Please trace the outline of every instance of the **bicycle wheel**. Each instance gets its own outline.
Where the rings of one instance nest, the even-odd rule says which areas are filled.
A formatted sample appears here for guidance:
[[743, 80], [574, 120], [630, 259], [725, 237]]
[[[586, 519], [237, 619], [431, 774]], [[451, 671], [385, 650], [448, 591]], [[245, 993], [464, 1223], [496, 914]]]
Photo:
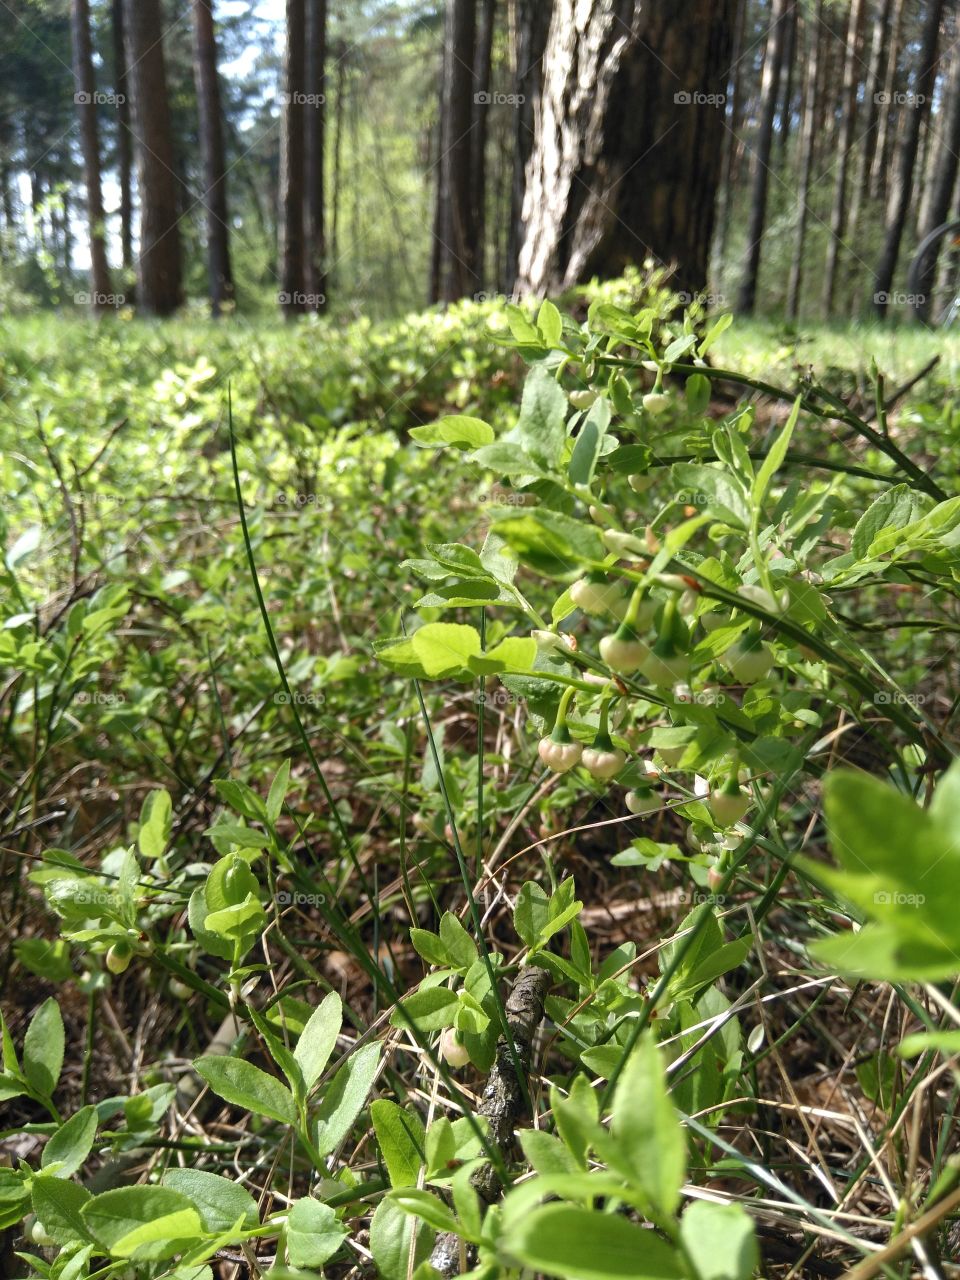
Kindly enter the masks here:
[[932, 327], [949, 327], [960, 314], [960, 221], [952, 221], [940, 225], [928, 234], [918, 246], [911, 263], [907, 280], [907, 300], [919, 318]]

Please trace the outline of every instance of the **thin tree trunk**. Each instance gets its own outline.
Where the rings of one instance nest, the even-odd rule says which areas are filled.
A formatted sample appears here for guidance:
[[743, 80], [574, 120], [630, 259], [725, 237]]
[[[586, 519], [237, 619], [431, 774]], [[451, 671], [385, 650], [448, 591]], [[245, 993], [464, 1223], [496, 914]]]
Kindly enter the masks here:
[[304, 109], [305, 87], [305, 0], [286, 0], [286, 40], [283, 73], [284, 87], [281, 150], [280, 199], [280, 305], [286, 315], [291, 317], [305, 310], [304, 269]]
[[306, 275], [310, 309], [321, 311], [326, 308], [328, 284], [326, 262], [325, 196], [326, 88], [327, 28], [327, 0], [308, 0], [307, 43], [307, 107], [305, 149], [305, 193]]
[[332, 223], [331, 228], [331, 255], [333, 263], [339, 261], [339, 219], [342, 191], [342, 144], [344, 124], [344, 108], [346, 89], [346, 75], [345, 71], [346, 51], [341, 46], [337, 51], [336, 66], [337, 70], [336, 89], [335, 131], [333, 173]]
[[476, 0], [448, 0], [450, 20], [445, 39], [442, 152], [440, 163], [440, 180], [443, 190], [440, 257], [440, 299], [448, 303], [475, 294], [479, 289], [476, 255], [476, 204], [481, 195], [470, 191], [474, 97], [474, 76], [476, 33]]
[[820, 33], [822, 18], [823, 0], [817, 0], [813, 21], [805, 20], [807, 43], [803, 98], [798, 196], [798, 214], [795, 246], [791, 264], [786, 307], [787, 316], [795, 320], [799, 313], [802, 286], [809, 199], [816, 138], [817, 105], [817, 93], [819, 82]]
[[774, 0], [767, 43], [761, 89], [761, 116], [756, 152], [756, 162], [747, 235], [748, 246], [744, 272], [737, 301], [737, 311], [746, 314], [752, 313], [755, 307], [763, 237], [765, 225], [774, 120], [776, 111], [785, 26], [784, 20], [787, 0]]
[[93, 70], [88, 0], [71, 0], [71, 27], [76, 105], [79, 119], [86, 194], [86, 206], [91, 264], [90, 269], [91, 303], [94, 309], [103, 309], [109, 305], [110, 281], [106, 249], [105, 218], [102, 200], [101, 175], [95, 78]]
[[891, 37], [889, 42], [887, 66], [879, 113], [879, 125], [871, 175], [870, 193], [874, 199], [886, 194], [888, 163], [891, 141], [891, 122], [895, 118], [894, 97], [899, 60], [905, 5], [904, 0], [895, 0]]
[[526, 185], [526, 173], [532, 152], [540, 110], [543, 75], [543, 61], [552, 15], [553, 0], [514, 0], [514, 21], [513, 42], [515, 65], [514, 94], [517, 99], [515, 114], [514, 147], [510, 211], [507, 237], [505, 271], [501, 286], [506, 294], [513, 295], [517, 285], [520, 246], [524, 236], [523, 213]]
[[161, 316], [171, 314], [182, 302], [182, 266], [178, 211], [178, 184], [175, 168], [159, 0], [125, 0], [125, 29], [127, 40], [127, 79], [132, 92], [136, 144], [140, 213], [140, 233], [138, 267], [138, 304], [149, 313]]
[[918, 57], [915, 106], [906, 108], [908, 116], [903, 141], [894, 175], [885, 240], [876, 272], [873, 301], [874, 308], [881, 317], [886, 315], [912, 191], [920, 130], [926, 106], [929, 102], [936, 74], [937, 47], [944, 0], [929, 0]]
[[486, 215], [488, 199], [486, 167], [487, 138], [491, 91], [491, 69], [492, 49], [496, 17], [497, 0], [479, 0], [479, 18], [477, 26], [474, 72], [473, 134], [471, 141], [471, 172], [470, 181], [475, 207], [474, 231], [475, 245], [474, 261], [476, 274], [481, 287], [485, 287], [487, 279], [486, 266]]
[[782, 97], [780, 126], [778, 140], [781, 163], [785, 162], [792, 118], [792, 104], [794, 88], [794, 73], [796, 58], [800, 5], [795, 3], [790, 6], [787, 16], [787, 26], [782, 64], [781, 79], [785, 70], [786, 80]]
[[442, 239], [445, 220], [445, 202], [447, 194], [445, 190], [442, 167], [446, 136], [445, 109], [447, 62], [446, 52], [450, 37], [451, 11], [448, 4], [444, 16], [443, 41], [437, 84], [438, 88], [437, 98], [438, 108], [436, 127], [433, 132], [436, 144], [436, 155], [431, 167], [435, 175], [435, 179], [430, 250], [430, 273], [428, 287], [428, 301], [431, 306], [439, 303], [441, 296], [441, 280], [443, 256]]
[[732, 74], [728, 84], [728, 96], [724, 108], [725, 126], [722, 139], [721, 162], [721, 171], [719, 183], [718, 234], [717, 254], [721, 263], [725, 263], [735, 184], [734, 163], [738, 134], [737, 122], [741, 107], [741, 96], [743, 91], [742, 54], [745, 22], [748, 0], [735, 0], [734, 36], [731, 60]]
[[[956, 186], [960, 148], [960, 54], [954, 46], [951, 50], [951, 63], [939, 115], [943, 130], [937, 149], [937, 159], [923, 220], [918, 231], [918, 239], [922, 240], [937, 227], [948, 220]], [[930, 253], [918, 287], [922, 298], [917, 311], [922, 319], [929, 319], [933, 288], [937, 273], [937, 254]]]
[[194, 69], [199, 114], [200, 136], [203, 159], [209, 285], [212, 316], [219, 316], [224, 305], [233, 303], [234, 289], [230, 253], [225, 154], [220, 89], [217, 66], [217, 49], [212, 4], [212, 0], [193, 0], [195, 48]]
[[840, 120], [837, 147], [837, 161], [833, 203], [824, 274], [822, 305], [825, 319], [831, 316], [840, 251], [844, 233], [847, 204], [847, 175], [855, 122], [858, 81], [857, 68], [860, 64], [859, 54], [866, 0], [851, 0], [843, 72]]
[[864, 100], [866, 119], [853, 187], [853, 194], [849, 218], [849, 239], [855, 245], [858, 241], [862, 212], [869, 193], [870, 172], [877, 143], [879, 112], [878, 98], [883, 70], [883, 56], [889, 34], [888, 30], [891, 5], [891, 0], [882, 0], [880, 10], [874, 20], [873, 35], [865, 85]]
[[112, 25], [117, 123], [116, 139], [121, 251], [121, 258], [124, 272], [131, 271], [133, 264], [132, 234], [133, 212], [132, 189], [132, 148], [131, 117], [125, 41], [124, 0], [112, 0]]

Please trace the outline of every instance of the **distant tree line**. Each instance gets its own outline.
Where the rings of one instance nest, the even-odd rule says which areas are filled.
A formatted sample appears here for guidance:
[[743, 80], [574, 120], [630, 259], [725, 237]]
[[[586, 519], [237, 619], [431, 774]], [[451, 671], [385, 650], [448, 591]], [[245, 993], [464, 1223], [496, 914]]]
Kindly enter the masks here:
[[[0, 20], [8, 74], [0, 78], [0, 245], [6, 260], [26, 251], [69, 274], [81, 225], [88, 243], [91, 306], [112, 306], [117, 274], [136, 274], [136, 303], [145, 313], [170, 315], [197, 286], [200, 261], [214, 315], [236, 303], [235, 236], [253, 228], [269, 250], [277, 303], [288, 315], [324, 310], [337, 282], [344, 222], [349, 216], [354, 246], [363, 240], [359, 191], [346, 192], [366, 78], [404, 48], [421, 61], [422, 98], [407, 111], [421, 182], [431, 190], [432, 213], [423, 220], [422, 296], [436, 303], [492, 292], [544, 294], [651, 259], [671, 269], [676, 288], [693, 295], [721, 281], [728, 302], [747, 314], [760, 305], [791, 317], [888, 311], [907, 248], [958, 211], [957, 171], [960, 148], [960, 64], [956, 5], [942, 0], [678, 0], [666, 6], [628, 0], [455, 0], [384, 7], [367, 1], [285, 0], [282, 48], [268, 48], [252, 14], [224, 19], [210, 0], [13, 0]], [[386, 161], [378, 150], [378, 171], [365, 195], [394, 237], [387, 268], [415, 276]], [[222, 64], [262, 44], [245, 79], [223, 80]], [[372, 146], [384, 143], [371, 119]]]

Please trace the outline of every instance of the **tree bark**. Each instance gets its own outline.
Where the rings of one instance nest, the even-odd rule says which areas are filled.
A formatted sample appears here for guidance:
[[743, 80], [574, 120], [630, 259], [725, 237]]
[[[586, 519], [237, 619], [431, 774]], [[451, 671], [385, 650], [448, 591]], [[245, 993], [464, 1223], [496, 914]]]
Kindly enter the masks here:
[[515, 61], [514, 94], [517, 100], [515, 108], [514, 150], [509, 223], [506, 251], [506, 268], [502, 286], [506, 294], [514, 294], [518, 280], [520, 246], [524, 237], [523, 215], [527, 167], [531, 158], [540, 110], [543, 75], [543, 61], [552, 15], [553, 0], [514, 0], [514, 55]]
[[822, 18], [823, 0], [818, 0], [812, 25], [805, 19], [807, 42], [803, 98], [803, 107], [798, 195], [798, 215], [795, 246], [791, 265], [785, 314], [791, 319], [796, 319], [799, 313], [803, 274], [806, 234], [812, 170], [816, 139], [817, 99], [819, 76], [820, 33]]
[[746, 0], [735, 0], [734, 32], [731, 59], [731, 77], [728, 83], [730, 96], [725, 106], [724, 120], [725, 124], [722, 141], [717, 220], [718, 225], [717, 252], [721, 264], [725, 261], [735, 186], [735, 163], [738, 140], [738, 118], [741, 112], [744, 81], [742, 63], [742, 54], [747, 5]]
[[310, 310], [322, 311], [326, 308], [328, 286], [326, 260], [325, 205], [326, 83], [327, 35], [327, 0], [309, 0], [307, 28], [307, 60], [306, 67], [307, 97], [304, 176], [305, 180], [305, 271]]
[[121, 259], [124, 272], [130, 271], [133, 266], [133, 226], [131, 117], [125, 41], [124, 0], [111, 0], [114, 67], [114, 82], [117, 101], [117, 130], [116, 139], [121, 251]]
[[226, 169], [220, 88], [217, 66], [217, 49], [212, 4], [212, 0], [193, 0], [195, 46], [194, 69], [199, 114], [200, 136], [203, 159], [204, 202], [206, 216], [208, 272], [212, 316], [219, 316], [224, 305], [234, 302], [234, 289], [230, 253]]
[[847, 178], [850, 152], [856, 115], [858, 81], [857, 68], [861, 62], [859, 53], [865, 8], [865, 0], [851, 0], [843, 70], [840, 119], [837, 146], [837, 167], [830, 227], [825, 264], [822, 303], [825, 318], [829, 319], [833, 308], [833, 301], [840, 250], [844, 234], [847, 205]]
[[487, 279], [486, 264], [486, 213], [488, 194], [486, 159], [488, 126], [491, 98], [491, 79], [492, 49], [496, 17], [497, 0], [479, 0], [479, 18], [477, 26], [474, 72], [473, 132], [471, 142], [471, 172], [469, 185], [472, 191], [475, 211], [474, 222], [474, 266], [481, 288], [485, 288]]
[[438, 224], [439, 228], [439, 299], [447, 303], [476, 294], [480, 287], [476, 250], [476, 208], [481, 195], [470, 190], [474, 126], [474, 72], [476, 53], [476, 0], [448, 0], [448, 20], [445, 30]]
[[917, 65], [915, 105], [905, 107], [908, 114], [902, 144], [893, 178], [884, 245], [878, 263], [874, 285], [873, 305], [880, 318], [886, 315], [910, 200], [921, 126], [936, 75], [937, 47], [944, 0], [930, 0], [924, 23]]
[[109, 307], [110, 280], [106, 248], [105, 218], [102, 198], [100, 157], [95, 77], [93, 70], [88, 0], [71, 0], [71, 27], [75, 92], [83, 159], [90, 258], [91, 305], [96, 310]]
[[304, 116], [305, 82], [305, 48], [306, 32], [304, 0], [286, 0], [286, 38], [283, 76], [284, 90], [281, 147], [280, 200], [280, 305], [287, 316], [292, 317], [305, 310], [304, 270], [304, 171], [305, 149]]
[[536, 296], [597, 276], [612, 277], [651, 254], [673, 267], [675, 288], [695, 293], [706, 285], [720, 167], [722, 113], [730, 61], [735, 0], [679, 0], [669, 7], [635, 0], [556, 0], [545, 53], [541, 107], [536, 123], [534, 150], [528, 167], [524, 208], [525, 234], [520, 256], [520, 286]]
[[886, 194], [888, 162], [891, 140], [891, 122], [895, 116], [893, 102], [899, 60], [905, 5], [903, 0], [895, 0], [884, 85], [880, 104], [878, 132], [872, 167], [870, 191], [874, 199]]
[[178, 184], [175, 168], [159, 0], [123, 0], [127, 46], [127, 78], [132, 92], [140, 209], [140, 235], [138, 265], [138, 304], [148, 313], [163, 316], [173, 313], [182, 302], [182, 267], [180, 233], [178, 223]]
[[[932, 231], [948, 219], [956, 185], [960, 147], [960, 55], [954, 46], [951, 51], [951, 63], [939, 117], [943, 124], [943, 133], [939, 140], [934, 173], [925, 210], [925, 218], [919, 227], [918, 239], [922, 240]], [[922, 319], [929, 319], [932, 293], [937, 271], [937, 253], [930, 253], [918, 286], [923, 299], [916, 310]]]
[[881, 0], [880, 10], [874, 19], [873, 34], [865, 86], [864, 101], [866, 113], [866, 125], [863, 135], [858, 160], [849, 219], [849, 236], [852, 243], [857, 244], [863, 208], [869, 194], [870, 173], [877, 142], [879, 118], [879, 97], [883, 71], [883, 54], [889, 39], [889, 21], [892, 0]]
[[776, 110], [783, 49], [786, 0], [773, 0], [771, 23], [768, 36], [761, 87], [760, 121], [747, 236], [747, 253], [744, 272], [737, 301], [737, 310], [744, 314], [751, 314], [755, 307], [766, 212], [774, 121]]

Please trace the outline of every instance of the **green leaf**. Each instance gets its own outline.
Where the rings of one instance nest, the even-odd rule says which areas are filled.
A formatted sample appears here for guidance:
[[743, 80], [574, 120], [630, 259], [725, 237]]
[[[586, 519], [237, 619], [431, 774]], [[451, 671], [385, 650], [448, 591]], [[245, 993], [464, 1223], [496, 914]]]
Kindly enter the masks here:
[[425, 1134], [423, 1124], [416, 1112], [401, 1107], [391, 1100], [379, 1099], [371, 1104], [371, 1119], [392, 1186], [396, 1188], [416, 1186], [425, 1151]]
[[88, 1232], [115, 1257], [134, 1257], [156, 1261], [168, 1259], [181, 1252], [187, 1244], [204, 1233], [199, 1214], [184, 1194], [169, 1188], [154, 1186], [130, 1186], [110, 1190], [89, 1200], [80, 1212]]
[[537, 317], [537, 327], [542, 335], [546, 346], [552, 348], [558, 347], [562, 341], [563, 326], [561, 314], [555, 305], [546, 298], [541, 305]]
[[322, 1267], [337, 1251], [349, 1232], [338, 1220], [332, 1208], [310, 1197], [305, 1197], [296, 1201], [289, 1210], [287, 1217], [287, 1244], [290, 1261], [296, 1267]]
[[435, 986], [422, 988], [401, 1000], [402, 1011], [396, 1009], [391, 1016], [391, 1025], [398, 1027], [408, 1027], [411, 1020], [420, 1031], [436, 1031], [453, 1024], [453, 1015], [458, 1003], [457, 994], [446, 987]]
[[626, 1063], [616, 1088], [612, 1111], [608, 1157], [618, 1170], [638, 1186], [661, 1214], [672, 1217], [678, 1206], [686, 1169], [686, 1140], [668, 1091], [660, 1055], [652, 1035], [648, 1031], [640, 1040]]
[[267, 818], [271, 824], [275, 824], [280, 815], [285, 797], [288, 789], [291, 766], [290, 759], [285, 759], [279, 768], [271, 784], [266, 803]]
[[204, 1231], [215, 1234], [231, 1232], [239, 1221], [242, 1230], [251, 1230], [259, 1225], [260, 1217], [256, 1202], [246, 1188], [226, 1178], [199, 1169], [179, 1168], [165, 1171], [161, 1184], [180, 1193], [192, 1203], [199, 1213]]
[[46, 1097], [52, 1096], [61, 1074], [64, 1055], [64, 1030], [62, 1018], [57, 1002], [51, 997], [42, 1004], [28, 1026], [23, 1043], [23, 1070], [28, 1083], [39, 1093]]
[[46, 980], [58, 984], [69, 980], [73, 975], [69, 947], [64, 939], [51, 940], [39, 937], [30, 937], [16, 940], [14, 944], [14, 952], [17, 958], [29, 971]]
[[600, 399], [595, 402], [577, 434], [568, 470], [569, 479], [573, 485], [588, 485], [592, 482], [601, 453], [605, 434], [609, 425], [611, 416], [609, 404], [606, 400]]
[[476, 448], [492, 443], [496, 437], [493, 428], [480, 419], [461, 415], [456, 415], [443, 418], [433, 423], [410, 429], [409, 435], [421, 447], [442, 447], [448, 445]]
[[220, 1055], [206, 1055], [195, 1060], [194, 1067], [215, 1093], [229, 1103], [259, 1115], [292, 1125], [296, 1119], [296, 1110], [291, 1092], [278, 1080], [247, 1061]]
[[688, 410], [695, 415], [703, 414], [709, 406], [711, 395], [711, 382], [704, 374], [697, 373], [689, 376], [684, 387]]
[[680, 1227], [681, 1238], [688, 1255], [695, 1265], [699, 1280], [751, 1280], [760, 1262], [753, 1224], [749, 1216], [741, 1206], [734, 1204], [718, 1204], [707, 1201], [695, 1200], [682, 1215]]
[[324, 1070], [336, 1043], [342, 1024], [342, 1003], [338, 994], [332, 991], [324, 999], [310, 1017], [298, 1041], [293, 1055], [300, 1068], [305, 1086], [308, 1092]]
[[92, 1198], [90, 1192], [78, 1184], [67, 1179], [37, 1173], [31, 1180], [31, 1194], [34, 1212], [48, 1234], [60, 1244], [67, 1245], [93, 1238], [82, 1215], [82, 1209]]
[[927, 1033], [923, 1032], [914, 1033], [906, 1036], [898, 1047], [899, 1055], [906, 1058], [911, 1058], [928, 1051], [939, 1051], [950, 1056], [960, 1053], [960, 1030]]
[[537, 642], [530, 637], [506, 637], [491, 649], [479, 655], [469, 657], [467, 663], [470, 670], [479, 675], [490, 675], [508, 671], [518, 673], [529, 671], [533, 666], [537, 656]]
[[764, 459], [755, 477], [751, 492], [751, 500], [755, 508], [759, 508], [763, 502], [772, 479], [782, 464], [787, 452], [791, 438], [799, 416], [801, 398], [798, 395], [786, 423]]
[[323, 1096], [316, 1114], [317, 1131], [315, 1143], [320, 1156], [328, 1155], [345, 1138], [364, 1106], [379, 1067], [380, 1045], [377, 1041], [362, 1046], [352, 1054], [339, 1070]]
[[141, 853], [145, 858], [154, 859], [162, 856], [168, 845], [172, 828], [172, 802], [169, 794], [164, 788], [148, 792], [141, 809], [138, 844]]
[[444, 946], [448, 964], [460, 970], [468, 970], [478, 957], [477, 947], [470, 935], [453, 913], [445, 912], [440, 921], [439, 935]]
[[480, 635], [475, 628], [464, 624], [446, 623], [430, 623], [416, 630], [411, 639], [413, 652], [428, 678], [437, 678], [456, 674], [469, 668], [469, 659], [479, 655], [481, 651]]
[[78, 1111], [55, 1132], [44, 1147], [41, 1158], [41, 1168], [47, 1169], [54, 1165], [60, 1166], [53, 1171], [57, 1177], [68, 1178], [79, 1169], [90, 1153], [98, 1125], [98, 1114], [95, 1107], [87, 1106]]
[[408, 1213], [415, 1214], [437, 1231], [450, 1232], [461, 1234], [456, 1217], [446, 1205], [436, 1196], [429, 1192], [413, 1189], [400, 1189], [390, 1193], [389, 1198], [399, 1205]]
[[603, 1213], [566, 1204], [548, 1204], [525, 1215], [505, 1230], [500, 1242], [508, 1254], [526, 1267], [570, 1280], [685, 1280], [687, 1273], [675, 1251], [655, 1234], [616, 1214]]
[[386, 1197], [378, 1204], [370, 1224], [370, 1247], [380, 1280], [407, 1280], [411, 1241], [415, 1234], [414, 1255], [414, 1266], [419, 1265], [429, 1258], [433, 1245], [434, 1233], [427, 1224], [408, 1214], [391, 1197]]
[[720, 316], [707, 333], [700, 345], [698, 354], [703, 357], [713, 344], [732, 323], [734, 318], [731, 312]]
[[503, 437], [503, 442], [518, 443], [538, 463], [547, 470], [554, 470], [559, 462], [566, 436], [567, 397], [549, 372], [542, 366], [536, 366], [530, 371], [524, 386], [518, 424]]

